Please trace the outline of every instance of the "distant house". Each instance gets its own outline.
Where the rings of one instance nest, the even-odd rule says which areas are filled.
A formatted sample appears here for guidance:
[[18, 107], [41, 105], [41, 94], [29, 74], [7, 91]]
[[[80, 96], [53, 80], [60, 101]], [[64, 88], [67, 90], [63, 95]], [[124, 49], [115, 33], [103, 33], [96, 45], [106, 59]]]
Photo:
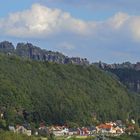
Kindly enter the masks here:
[[101, 125], [97, 126], [96, 125], [97, 133], [101, 132], [102, 133], [109, 133], [111, 130], [112, 126], [108, 124], [99, 124]]
[[9, 131], [14, 132], [16, 132], [16, 130], [14, 126], [9, 126], [8, 129], [9, 127]]
[[118, 127], [116, 127], [116, 133], [119, 134], [123, 134], [124, 132], [124, 130], [122, 128]]
[[32, 131], [30, 130], [26, 130], [26, 133], [25, 133], [27, 136], [31, 136], [32, 135]]
[[92, 135], [96, 133], [96, 127], [92, 126], [93, 127], [87, 127], [89, 131], [90, 135]]
[[31, 136], [31, 130], [27, 130], [24, 126], [17, 125], [16, 128], [15, 132], [23, 134], [26, 134], [27, 136]]
[[16, 128], [16, 132], [18, 133], [22, 133], [23, 135], [26, 131], [26, 130], [23, 126], [17, 125]]
[[84, 127], [81, 128], [82, 132], [81, 130], [83, 136], [88, 135], [90, 134], [90, 130], [89, 132], [88, 128]]
[[43, 125], [39, 127], [38, 132], [38, 133], [36, 131], [36, 135], [38, 135], [39, 133], [39, 135], [43, 136], [47, 136], [49, 133], [49, 131], [47, 127]]
[[72, 135], [77, 135], [78, 133], [78, 132], [77, 128], [71, 128], [69, 129], [69, 133], [70, 137]]
[[53, 126], [48, 130], [56, 136], [62, 136], [70, 134], [69, 133], [69, 129], [67, 127], [63, 126]]
[[124, 132], [122, 128], [116, 125], [118, 124], [111, 122], [110, 123], [100, 124], [100, 125], [96, 127], [97, 131], [97, 133], [101, 132], [102, 133], [115, 134], [123, 134]]

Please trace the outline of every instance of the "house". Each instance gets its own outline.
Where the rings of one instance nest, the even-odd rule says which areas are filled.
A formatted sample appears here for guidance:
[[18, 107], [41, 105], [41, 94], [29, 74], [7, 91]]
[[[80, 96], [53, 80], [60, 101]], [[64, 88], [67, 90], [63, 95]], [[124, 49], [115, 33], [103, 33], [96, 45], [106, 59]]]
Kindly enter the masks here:
[[96, 127], [97, 133], [109, 133], [111, 131], [112, 127], [112, 125], [108, 124], [101, 124], [97, 126]]
[[63, 126], [53, 126], [48, 130], [56, 136], [62, 136], [70, 134], [69, 133], [69, 129], [67, 127]]
[[94, 135], [96, 132], [96, 127], [92, 126], [91, 127], [87, 127], [89, 131], [90, 134], [88, 135]]
[[32, 131], [30, 130], [26, 130], [26, 133], [25, 133], [27, 136], [31, 136], [32, 135]]
[[16, 132], [16, 130], [14, 126], [8, 126], [9, 130], [9, 131], [14, 132]]
[[38, 130], [38, 132], [36, 132], [36, 135], [38, 135], [38, 134], [42, 136], [47, 136], [49, 133], [49, 131], [47, 127], [43, 125], [44, 126], [40, 126]]
[[77, 128], [77, 134], [81, 136], [86, 136], [91, 134], [91, 130], [90, 132], [89, 128], [85, 127], [81, 127], [83, 128]]
[[90, 130], [89, 132], [88, 128], [84, 127], [82, 127], [82, 135], [86, 136], [85, 135], [87, 136], [88, 135], [90, 134]]
[[77, 128], [77, 133], [78, 135], [82, 135], [82, 130], [79, 128]]
[[31, 136], [31, 130], [26, 129], [24, 126], [17, 125], [16, 128], [15, 132], [22, 134], [26, 134], [27, 136]]
[[17, 125], [16, 128], [16, 132], [18, 133], [25, 134], [26, 130], [23, 126]]
[[55, 136], [64, 136], [64, 133], [60, 130], [54, 130], [53, 133]]
[[78, 133], [78, 132], [77, 128], [69, 128], [69, 135], [72, 136], [73, 135], [77, 135]]
[[122, 135], [120, 134], [124, 134], [124, 130], [121, 128], [117, 126], [116, 129], [116, 133]]
[[123, 128], [122, 128], [116, 125], [118, 124], [113, 122], [108, 122], [110, 123], [100, 124], [100, 125], [96, 127], [97, 131], [97, 133], [101, 132], [102, 133], [112, 134], [116, 134], [120, 135], [124, 133], [124, 132]]

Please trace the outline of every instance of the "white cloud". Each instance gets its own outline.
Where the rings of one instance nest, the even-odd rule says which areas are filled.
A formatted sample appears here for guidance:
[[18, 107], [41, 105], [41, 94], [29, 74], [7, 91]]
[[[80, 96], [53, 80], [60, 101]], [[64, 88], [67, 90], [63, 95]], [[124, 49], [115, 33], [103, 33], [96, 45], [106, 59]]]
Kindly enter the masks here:
[[20, 12], [10, 14], [8, 17], [0, 20], [0, 27], [3, 31], [5, 34], [18, 37], [45, 37], [45, 36], [58, 33], [62, 31], [65, 32], [71, 32], [79, 34], [83, 34], [87, 32], [88, 26], [84, 21], [77, 19], [73, 18], [69, 13], [61, 11], [60, 9], [53, 9], [43, 6], [39, 4], [33, 4], [31, 8], [31, 9]]
[[[0, 33], [9, 36], [23, 38], [46, 38], [47, 36], [59, 34], [62, 35], [61, 33], [71, 33], [77, 36], [92, 37], [92, 39], [97, 38], [101, 38], [105, 40], [107, 37], [111, 37], [118, 35], [118, 34], [124, 37], [127, 36], [136, 41], [140, 41], [140, 16], [131, 16], [125, 13], [118, 12], [112, 17], [104, 21], [99, 22], [95, 21], [86, 21], [72, 17], [70, 13], [62, 11], [63, 10], [57, 9], [52, 9], [42, 5], [38, 4], [33, 4], [31, 8], [30, 9], [19, 12], [9, 14], [9, 16], [0, 20]], [[69, 45], [64, 45], [67, 46]]]
[[111, 18], [107, 21], [111, 28], [112, 27], [116, 29], [118, 29], [122, 27], [129, 18], [129, 16], [127, 14], [119, 12], [120, 13], [118, 13], [113, 17]]
[[[105, 21], [100, 22], [96, 22], [96, 33], [98, 33], [98, 35], [97, 37], [105, 38], [108, 37], [114, 38], [112, 37], [123, 38], [125, 39], [128, 38], [134, 41], [139, 41], [140, 43], [140, 16], [131, 16], [125, 13], [119, 12], [114, 15], [114, 16], [110, 18]], [[114, 41], [116, 40], [111, 40]]]
[[136, 41], [140, 42], [140, 17], [135, 17], [131, 18], [130, 24], [130, 28], [132, 33], [132, 35], [135, 41]]

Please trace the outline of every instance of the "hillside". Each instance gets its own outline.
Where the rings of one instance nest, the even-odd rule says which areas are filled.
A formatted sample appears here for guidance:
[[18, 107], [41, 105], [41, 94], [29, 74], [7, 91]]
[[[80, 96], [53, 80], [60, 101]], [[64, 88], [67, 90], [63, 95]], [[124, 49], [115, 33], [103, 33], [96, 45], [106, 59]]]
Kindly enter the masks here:
[[139, 105], [136, 103], [139, 98], [132, 95], [127, 92], [127, 91], [120, 83], [104, 72], [93, 66], [85, 66], [68, 64], [66, 65], [47, 62], [41, 62], [24, 59], [22, 59], [16, 56], [9, 56], [0, 54], [0, 109], [1, 113], [4, 113], [4, 118], [6, 119], [6, 123], [10, 124], [21, 123], [25, 121], [35, 123], [37, 124], [43, 120], [49, 123], [59, 124], [63, 124], [67, 122], [87, 125], [93, 123], [93, 117], [100, 121], [121, 119], [123, 120], [133, 117], [138, 120], [139, 119], [140, 111]]
[[131, 62], [127, 62], [120, 64], [108, 64], [100, 62], [98, 63], [94, 63], [94, 65], [106, 71], [108, 71], [114, 74], [118, 77], [118, 80], [122, 82], [129, 90], [133, 92], [140, 93], [140, 63], [138, 62], [135, 64], [129, 63]]

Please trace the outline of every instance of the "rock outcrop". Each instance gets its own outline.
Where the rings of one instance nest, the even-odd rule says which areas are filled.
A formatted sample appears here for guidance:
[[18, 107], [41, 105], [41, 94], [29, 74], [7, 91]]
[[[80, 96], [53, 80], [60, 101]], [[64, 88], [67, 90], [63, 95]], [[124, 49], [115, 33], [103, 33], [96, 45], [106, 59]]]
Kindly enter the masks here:
[[0, 42], [0, 52], [7, 54], [12, 53], [14, 53], [15, 49], [13, 44], [12, 43], [7, 41], [2, 41], [4, 42]]
[[100, 68], [105, 70], [110, 69], [132, 69], [138, 71], [140, 71], [140, 62], [138, 62], [135, 64], [133, 64], [129, 62], [125, 62], [121, 64], [110, 64], [104, 63], [100, 61], [99, 63], [94, 63], [92, 64]]
[[15, 54], [21, 57], [26, 58], [33, 59], [31, 60], [46, 61], [53, 62], [61, 64], [68, 64], [85, 65], [89, 65], [89, 61], [85, 58], [73, 57], [71, 58], [64, 55], [62, 53], [50, 51], [45, 50], [35, 46], [30, 43], [18, 43], [16, 47], [16, 50], [14, 47], [12, 43], [7, 41], [4, 41], [0, 43], [0, 51], [1, 53], [10, 54]]
[[116, 75], [121, 82], [130, 90], [135, 92], [140, 93], [140, 62], [138, 62], [135, 64], [129, 63], [131, 62], [127, 62], [120, 64], [108, 64], [100, 62], [98, 63], [96, 63], [92, 64], [102, 69], [103, 70], [110, 72]]

